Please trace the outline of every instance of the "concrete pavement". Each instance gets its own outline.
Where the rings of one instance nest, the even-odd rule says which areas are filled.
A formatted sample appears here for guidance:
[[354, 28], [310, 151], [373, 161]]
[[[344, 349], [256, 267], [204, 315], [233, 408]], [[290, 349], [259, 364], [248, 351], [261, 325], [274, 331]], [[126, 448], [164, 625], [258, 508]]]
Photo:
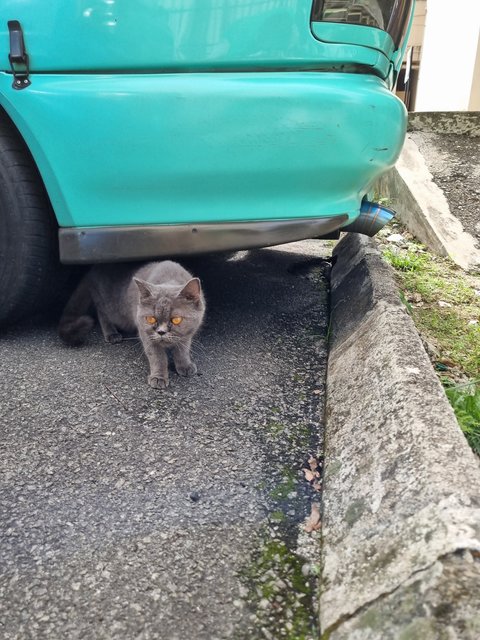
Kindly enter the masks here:
[[480, 269], [480, 113], [416, 113], [409, 116], [409, 131], [403, 150], [395, 168], [385, 174], [379, 181], [377, 189], [382, 196], [386, 196], [397, 213], [398, 219], [422, 242], [431, 250], [441, 256], [448, 256], [462, 268], [476, 270]]
[[200, 259], [192, 267], [204, 282], [208, 304], [206, 324], [194, 348], [200, 375], [194, 379], [173, 378], [169, 390], [156, 391], [146, 385], [147, 365], [139, 344], [134, 340], [107, 346], [97, 330], [85, 348], [71, 349], [58, 342], [54, 318], [30, 318], [1, 335], [1, 453], [0, 638], [5, 639], [109, 639], [211, 640], [227, 638], [315, 638], [317, 631], [315, 593], [318, 570], [318, 533], [306, 534], [301, 527], [316, 496], [301, 471], [309, 454], [320, 448], [326, 365], [327, 298], [325, 248], [318, 240], [237, 255], [236, 260]]

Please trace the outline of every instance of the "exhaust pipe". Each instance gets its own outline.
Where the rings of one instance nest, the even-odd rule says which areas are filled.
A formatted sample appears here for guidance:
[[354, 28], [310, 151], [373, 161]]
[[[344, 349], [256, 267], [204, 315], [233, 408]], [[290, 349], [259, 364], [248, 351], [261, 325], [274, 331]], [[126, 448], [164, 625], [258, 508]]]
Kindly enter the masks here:
[[353, 222], [346, 226], [341, 228], [341, 232], [351, 232], [360, 233], [372, 237], [389, 222], [396, 216], [394, 211], [377, 203], [374, 203], [363, 199], [360, 210], [360, 214]]

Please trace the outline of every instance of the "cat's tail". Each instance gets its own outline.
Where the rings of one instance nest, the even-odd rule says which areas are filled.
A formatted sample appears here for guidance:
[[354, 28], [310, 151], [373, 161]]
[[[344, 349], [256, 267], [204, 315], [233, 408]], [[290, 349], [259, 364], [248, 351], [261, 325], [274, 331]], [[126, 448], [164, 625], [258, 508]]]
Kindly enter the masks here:
[[89, 286], [87, 278], [83, 278], [79, 285], [75, 290], [67, 303], [60, 319], [58, 330], [59, 335], [63, 342], [71, 346], [79, 346], [84, 343], [87, 335], [94, 325], [94, 318], [89, 313], [92, 307], [92, 300]]

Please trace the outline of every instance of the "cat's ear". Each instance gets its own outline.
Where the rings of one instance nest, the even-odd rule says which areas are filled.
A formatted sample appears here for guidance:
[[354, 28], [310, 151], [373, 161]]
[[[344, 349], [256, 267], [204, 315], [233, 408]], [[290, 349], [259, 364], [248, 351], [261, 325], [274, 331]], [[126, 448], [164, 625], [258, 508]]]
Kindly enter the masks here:
[[153, 297], [153, 293], [150, 287], [149, 283], [146, 282], [140, 279], [134, 277], [133, 279], [139, 290], [140, 294], [140, 298], [142, 301], [145, 300], [149, 299]]
[[178, 296], [186, 299], [190, 301], [197, 302], [200, 300], [201, 292], [201, 286], [199, 278], [193, 278], [185, 285]]

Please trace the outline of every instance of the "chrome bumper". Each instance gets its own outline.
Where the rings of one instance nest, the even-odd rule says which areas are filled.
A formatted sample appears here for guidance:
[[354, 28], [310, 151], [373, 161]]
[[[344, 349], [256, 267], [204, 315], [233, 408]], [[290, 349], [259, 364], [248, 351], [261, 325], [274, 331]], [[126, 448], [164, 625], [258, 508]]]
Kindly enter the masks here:
[[168, 256], [191, 255], [218, 251], [241, 250], [280, 244], [327, 235], [339, 229], [348, 219], [348, 215], [338, 215], [332, 217], [316, 219], [274, 220], [269, 221], [207, 224], [132, 226], [67, 228], [60, 228], [59, 235], [60, 261], [66, 264], [83, 264], [145, 260]]

